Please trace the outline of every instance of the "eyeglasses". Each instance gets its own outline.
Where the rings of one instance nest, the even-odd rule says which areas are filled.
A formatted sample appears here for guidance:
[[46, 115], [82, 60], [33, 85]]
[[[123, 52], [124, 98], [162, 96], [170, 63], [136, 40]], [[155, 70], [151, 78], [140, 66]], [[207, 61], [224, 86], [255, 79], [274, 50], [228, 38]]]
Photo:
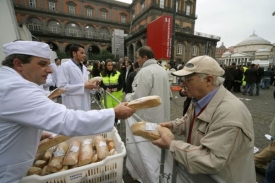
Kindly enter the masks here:
[[194, 76], [189, 78], [185, 77], [182, 77], [182, 81], [184, 82], [188, 82], [190, 80], [194, 79], [194, 78], [199, 76], [200, 75], [196, 75]]

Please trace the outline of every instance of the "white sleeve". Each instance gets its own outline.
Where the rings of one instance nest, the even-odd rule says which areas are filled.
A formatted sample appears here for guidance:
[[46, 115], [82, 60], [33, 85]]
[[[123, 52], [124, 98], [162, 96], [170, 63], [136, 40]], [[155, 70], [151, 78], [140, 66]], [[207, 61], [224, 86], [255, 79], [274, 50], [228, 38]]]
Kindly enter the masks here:
[[21, 84], [7, 88], [2, 97], [2, 99], [0, 109], [0, 115], [3, 120], [8, 121], [49, 131], [53, 132], [57, 134], [61, 134], [69, 136], [92, 135], [110, 131], [112, 130], [114, 124], [114, 120], [115, 116], [114, 109], [92, 110], [87, 112], [79, 110], [72, 110], [68, 109], [62, 104], [55, 103], [49, 99], [44, 95], [42, 90], [38, 88], [38, 86], [27, 83]]

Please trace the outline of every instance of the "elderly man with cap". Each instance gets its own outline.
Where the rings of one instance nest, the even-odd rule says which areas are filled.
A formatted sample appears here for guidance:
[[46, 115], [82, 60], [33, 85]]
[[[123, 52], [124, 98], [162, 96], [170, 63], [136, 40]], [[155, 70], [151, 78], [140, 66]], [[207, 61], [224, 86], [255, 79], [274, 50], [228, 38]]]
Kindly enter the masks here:
[[183, 78], [183, 85], [188, 95], [192, 97], [192, 102], [185, 116], [170, 122], [160, 123], [161, 125], [170, 129], [174, 134], [185, 135], [187, 141], [172, 140], [159, 129], [161, 138], [152, 143], [158, 146], [169, 149], [175, 159], [184, 165], [190, 173], [197, 174], [213, 174], [217, 175], [225, 182], [234, 182], [249, 183], [256, 182], [253, 154], [254, 144], [254, 134], [252, 117], [245, 105], [222, 85], [223, 80], [220, 76], [224, 74], [223, 70], [214, 59], [208, 56], [200, 56], [192, 59], [187, 63], [183, 69], [172, 73]]
[[52, 72], [50, 65], [50, 59], [51, 51], [49, 47], [46, 43], [27, 41], [17, 41], [3, 45], [3, 49], [6, 57], [2, 63], [3, 67], [0, 68], [0, 161], [0, 182], [15, 183], [20, 181], [26, 174], [34, 159], [43, 129], [58, 134], [62, 134], [68, 136], [91, 135], [111, 131], [113, 127], [113, 122], [115, 118], [125, 119], [132, 115], [135, 111], [125, 106], [128, 103], [123, 103], [112, 109], [97, 110], [91, 111], [72, 110], [68, 109], [62, 104], [55, 103], [46, 97], [39, 85], [45, 83], [48, 74]]

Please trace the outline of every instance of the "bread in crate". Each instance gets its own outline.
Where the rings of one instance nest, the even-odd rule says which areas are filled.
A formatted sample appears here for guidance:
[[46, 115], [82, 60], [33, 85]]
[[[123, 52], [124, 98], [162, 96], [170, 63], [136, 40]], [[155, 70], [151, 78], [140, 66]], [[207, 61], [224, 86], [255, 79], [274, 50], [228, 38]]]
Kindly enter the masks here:
[[[117, 154], [114, 141], [111, 137], [107, 139], [100, 135], [96, 135], [94, 140], [90, 138], [85, 139], [81, 141], [72, 139], [70, 141], [70, 145], [66, 142], [59, 143], [56, 148], [47, 149], [46, 151], [38, 153], [34, 162], [34, 166], [30, 168], [28, 175], [35, 175], [33, 174], [42, 175], [46, 175], [75, 168], [100, 161], [111, 155]], [[53, 142], [48, 140], [43, 140], [42, 143], [46, 147], [45, 143]], [[62, 137], [61, 135], [57, 137]], [[56, 143], [56, 140], [53, 141]]]

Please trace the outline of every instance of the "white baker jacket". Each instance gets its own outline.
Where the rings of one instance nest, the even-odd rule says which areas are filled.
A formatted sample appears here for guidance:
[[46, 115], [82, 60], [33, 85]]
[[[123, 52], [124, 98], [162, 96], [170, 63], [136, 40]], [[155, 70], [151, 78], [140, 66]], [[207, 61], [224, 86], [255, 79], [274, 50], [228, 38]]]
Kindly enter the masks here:
[[61, 95], [62, 97], [62, 104], [63, 104], [69, 109], [82, 110], [87, 111], [91, 109], [91, 103], [90, 94], [92, 90], [86, 89], [84, 88], [84, 84], [89, 78], [89, 73], [84, 65], [82, 67], [82, 72], [80, 69], [72, 60], [68, 60], [70, 61], [64, 63], [59, 67], [58, 72], [57, 86], [61, 88], [65, 88], [67, 90]]
[[23, 78], [16, 71], [9, 67], [3, 66], [0, 70], [0, 183], [15, 183], [20, 181], [25, 176], [35, 157], [42, 130], [50, 131], [59, 134], [69, 136], [92, 135], [101, 133], [111, 131], [113, 127], [113, 123], [115, 116], [113, 109], [108, 109], [91, 111], [83, 112], [85, 111], [67, 109], [64, 105], [56, 103], [47, 98], [37, 84], [28, 81]]

